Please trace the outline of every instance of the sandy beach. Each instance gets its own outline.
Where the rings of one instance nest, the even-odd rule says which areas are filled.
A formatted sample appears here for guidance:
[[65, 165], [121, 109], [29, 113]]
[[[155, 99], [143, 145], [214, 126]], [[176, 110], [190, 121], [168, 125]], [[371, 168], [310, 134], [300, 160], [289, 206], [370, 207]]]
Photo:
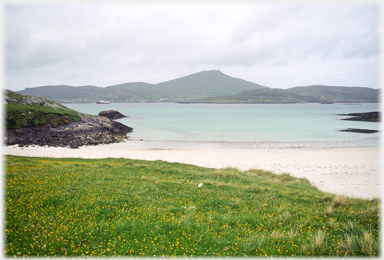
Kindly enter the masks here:
[[287, 145], [275, 144], [256, 144], [247, 146], [243, 144], [201, 143], [197, 142], [186, 144], [181, 142], [177, 143], [168, 143], [144, 141], [128, 141], [120, 143], [94, 146], [83, 146], [78, 149], [31, 146], [27, 147], [9, 146], [4, 148], [4, 154], [25, 156], [48, 157], [105, 158], [109, 157], [151, 160], [159, 160], [191, 164], [206, 167], [219, 168], [234, 167], [240, 170], [257, 169], [269, 170], [277, 174], [288, 173], [296, 177], [305, 177], [315, 186], [324, 191], [340, 195], [369, 199], [380, 197], [381, 178], [380, 173], [380, 155], [378, 147], [346, 147], [338, 146], [330, 149], [328, 144], [322, 146], [291, 144]]

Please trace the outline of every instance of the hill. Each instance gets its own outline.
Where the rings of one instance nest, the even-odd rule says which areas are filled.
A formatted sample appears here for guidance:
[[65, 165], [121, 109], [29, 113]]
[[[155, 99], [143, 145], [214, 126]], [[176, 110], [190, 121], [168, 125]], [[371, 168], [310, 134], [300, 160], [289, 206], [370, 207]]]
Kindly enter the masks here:
[[88, 86], [80, 86], [76, 87], [67, 85], [45, 86], [24, 89], [18, 93], [39, 96], [63, 103], [76, 102], [95, 102], [101, 100], [108, 100], [115, 103], [136, 102], [202, 102], [215, 103], [219, 102], [226, 103], [303, 103], [301, 102], [326, 103], [341, 102], [345, 103], [352, 102], [356, 102], [375, 103], [379, 102], [379, 90], [375, 89], [360, 87], [348, 87], [316, 85], [296, 87], [288, 89], [269, 88], [258, 84], [229, 76], [217, 70], [209, 70], [196, 73], [183, 77], [155, 84], [151, 84], [143, 82], [133, 82], [114, 85], [106, 87]]
[[193, 74], [188, 76], [157, 84], [157, 87], [161, 90], [163, 95], [167, 95], [167, 93], [173, 93], [173, 97], [179, 100], [182, 99], [195, 99], [203, 97], [211, 97], [221, 95], [232, 95], [248, 89], [253, 89], [266, 88], [266, 87], [240, 79], [231, 77], [217, 70], [210, 71], [205, 71]]
[[309, 98], [317, 99], [320, 102], [328, 101], [337, 102], [358, 102], [367, 103], [371, 102], [374, 103], [379, 102], [379, 98], [380, 94], [378, 89], [374, 89], [361, 87], [349, 87], [333, 86], [315, 85], [304, 87], [298, 87], [292, 88], [287, 90], [289, 93], [308, 97]]
[[365, 88], [361, 87], [346, 87], [332, 86], [312, 85], [314, 86], [296, 87], [288, 89], [278, 89], [266, 88], [245, 90], [235, 95], [221, 96], [196, 100], [194, 102], [231, 103], [301, 103], [305, 102], [318, 103], [378, 103], [380, 94], [378, 89]]
[[221, 95], [232, 95], [247, 89], [266, 88], [260, 85], [240, 79], [231, 77], [217, 70], [204, 71], [176, 79], [156, 84], [152, 84], [141, 82], [134, 82], [115, 85], [103, 88], [94, 86], [79, 86], [77, 87], [65, 85], [51, 86], [44, 86], [32, 88], [26, 88], [18, 93], [40, 96], [51, 99], [58, 102], [95, 102], [99, 100], [108, 100], [114, 102], [136, 102], [145, 101], [149, 102], [164, 101], [184, 101]]

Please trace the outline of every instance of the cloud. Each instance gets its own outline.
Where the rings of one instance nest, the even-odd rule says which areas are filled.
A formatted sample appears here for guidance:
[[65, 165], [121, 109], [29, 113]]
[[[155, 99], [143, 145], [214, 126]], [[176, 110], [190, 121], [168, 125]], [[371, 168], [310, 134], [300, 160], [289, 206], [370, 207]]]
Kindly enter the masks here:
[[[53, 84], [90, 85], [104, 86], [133, 81], [156, 83], [207, 69], [218, 69], [230, 75], [269, 86], [286, 88], [296, 86], [299, 82], [312, 84], [310, 75], [316, 76], [320, 67], [323, 76], [332, 75], [333, 82], [329, 76], [326, 82], [350, 85], [353, 68], [372, 71], [369, 79], [363, 74], [353, 82], [370, 87], [378, 87], [379, 43], [379, 7], [374, 4], [266, 4], [248, 2], [219, 4], [213, 3], [163, 4], [130, 2], [109, 4], [10, 4], [5, 7], [6, 87], [18, 90], [28, 87]], [[337, 74], [329, 69], [333, 64], [343, 65]], [[279, 83], [273, 79], [285, 75], [285, 83]], [[304, 67], [307, 75], [300, 75]]]
[[284, 8], [278, 8], [262, 12], [263, 16], [254, 19], [250, 17], [240, 25], [233, 35], [233, 42], [232, 49], [227, 52], [227, 63], [232, 63], [248, 65], [261, 64], [293, 64], [297, 62], [313, 58], [322, 59], [331, 59], [335, 58], [350, 59], [363, 56], [368, 58], [374, 56], [378, 56], [378, 44], [379, 40], [378, 27], [378, 10], [371, 7], [363, 8], [362, 13], [357, 12], [357, 7], [347, 9], [343, 6], [311, 6], [288, 6]]

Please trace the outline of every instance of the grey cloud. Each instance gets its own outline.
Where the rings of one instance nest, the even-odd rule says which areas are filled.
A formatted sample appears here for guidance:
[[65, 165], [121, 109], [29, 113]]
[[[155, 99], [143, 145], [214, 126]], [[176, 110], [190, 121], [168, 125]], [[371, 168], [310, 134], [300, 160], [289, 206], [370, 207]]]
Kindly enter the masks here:
[[[23, 86], [22, 78], [29, 84], [41, 85], [48, 84], [70, 84], [77, 85], [88, 84], [101, 85], [116, 84], [129, 81], [144, 81], [154, 83], [174, 78], [206, 69], [219, 69], [228, 74], [232, 71], [245, 79], [256, 82], [263, 82], [263, 74], [282, 73], [281, 69], [292, 71], [299, 70], [303, 64], [325, 64], [340, 60], [351, 60], [361, 65], [365, 59], [376, 60], [379, 54], [379, 16], [378, 5], [348, 4], [252, 4], [155, 4], [146, 2], [142, 4], [129, 4], [121, 3], [109, 4], [9, 5], [5, 8], [6, 15], [6, 63], [7, 85], [12, 86]], [[265, 77], [267, 86], [272, 77]], [[260, 70], [264, 73], [253, 73]], [[31, 77], [38, 74], [42, 76]]]
[[[368, 7], [357, 5], [352, 8], [348, 6], [334, 6], [314, 5], [306, 6], [298, 5], [285, 8], [277, 8], [274, 12], [270, 11], [253, 19], [249, 18], [240, 25], [240, 29], [234, 32], [232, 37], [233, 45], [233, 54], [227, 55], [234, 58], [227, 63], [244, 61], [246, 65], [253, 59], [254, 64], [274, 62], [280, 60], [287, 64], [314, 57], [318, 57], [322, 59], [331, 58], [353, 58], [362, 56], [369, 57], [378, 55], [379, 37], [377, 26], [379, 17], [379, 10], [376, 5]], [[363, 8], [362, 15], [358, 12]], [[243, 55], [243, 50], [248, 50]], [[240, 56], [249, 57], [244, 59]]]

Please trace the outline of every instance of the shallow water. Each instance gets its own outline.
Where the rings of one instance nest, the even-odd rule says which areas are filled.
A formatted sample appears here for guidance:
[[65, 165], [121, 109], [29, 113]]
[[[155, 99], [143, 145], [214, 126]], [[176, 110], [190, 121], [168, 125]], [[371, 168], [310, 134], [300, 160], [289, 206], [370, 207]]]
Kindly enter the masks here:
[[129, 117], [117, 120], [133, 128], [134, 132], [129, 135], [131, 140], [186, 142], [225, 142], [234, 143], [248, 142], [265, 143], [282, 142], [362, 142], [378, 143], [380, 133], [369, 134], [340, 132], [341, 129], [356, 128], [380, 130], [380, 123], [368, 122], [360, 122], [339, 120], [346, 117], [338, 114], [379, 111], [379, 104], [373, 103], [357, 105], [334, 104], [330, 105], [312, 104], [188, 104], [166, 103], [114, 103], [106, 105], [101, 105], [93, 104], [65, 104], [66, 106], [81, 112], [96, 115], [101, 111], [111, 109], [116, 110]]

